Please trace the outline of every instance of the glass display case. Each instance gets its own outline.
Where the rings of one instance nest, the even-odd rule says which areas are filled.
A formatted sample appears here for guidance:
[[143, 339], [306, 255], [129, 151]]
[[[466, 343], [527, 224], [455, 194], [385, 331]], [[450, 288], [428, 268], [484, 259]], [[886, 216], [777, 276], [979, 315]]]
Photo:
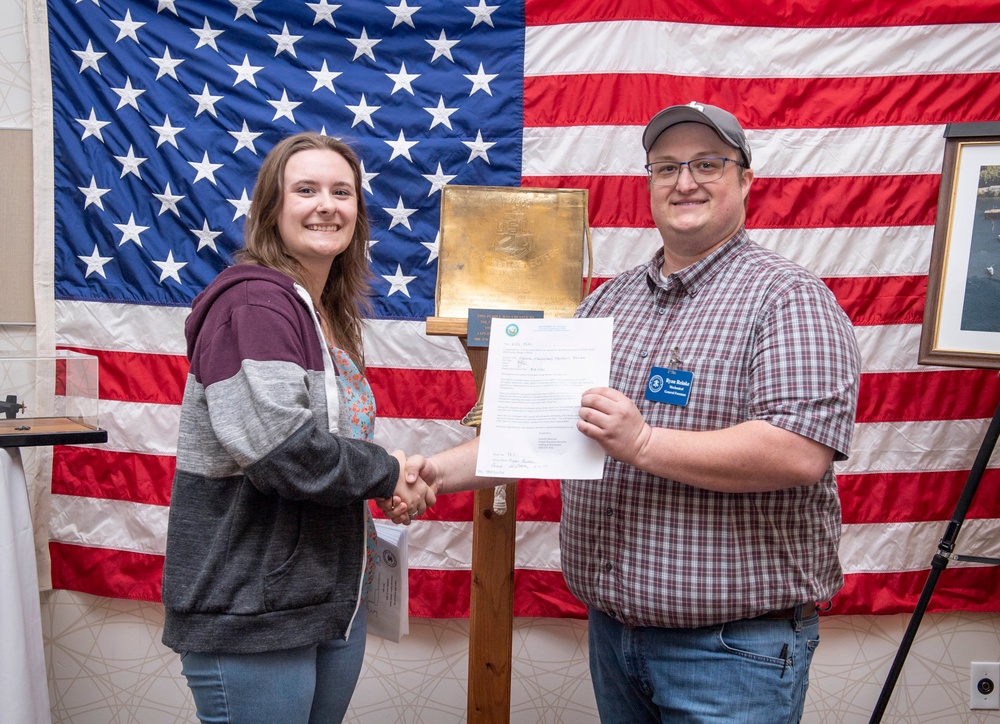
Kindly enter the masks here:
[[0, 356], [0, 447], [17, 447], [62, 444], [98, 443], [107, 441], [107, 431], [100, 428], [99, 390], [99, 361], [96, 356], [62, 350], [46, 356]]

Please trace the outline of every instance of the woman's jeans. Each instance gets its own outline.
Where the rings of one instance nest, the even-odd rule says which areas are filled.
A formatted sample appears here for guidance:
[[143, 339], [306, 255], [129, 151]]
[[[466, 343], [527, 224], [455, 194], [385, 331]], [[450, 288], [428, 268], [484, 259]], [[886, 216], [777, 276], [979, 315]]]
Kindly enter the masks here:
[[689, 724], [714, 722], [729, 724], [794, 724], [800, 720], [804, 705], [811, 659], [819, 639], [819, 617], [810, 605], [791, 620], [743, 620], [699, 629], [631, 628], [599, 611], [589, 610], [589, 645], [591, 673], [602, 724], [632, 724], [667, 722]]
[[223, 654], [188, 652], [181, 654], [182, 668], [195, 702], [199, 721], [204, 723], [251, 724], [339, 724], [344, 718], [360, 673], [364, 657], [366, 638], [365, 607], [362, 603], [347, 640], [336, 640], [284, 650], [253, 654]]

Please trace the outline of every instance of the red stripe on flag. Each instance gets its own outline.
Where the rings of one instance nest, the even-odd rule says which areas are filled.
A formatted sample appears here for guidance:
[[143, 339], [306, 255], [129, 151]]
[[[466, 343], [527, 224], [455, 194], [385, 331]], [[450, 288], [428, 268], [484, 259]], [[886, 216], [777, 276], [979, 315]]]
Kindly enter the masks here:
[[[845, 576], [845, 586], [833, 599], [829, 615], [890, 614], [913, 612], [929, 575], [927, 570], [884, 573], [858, 573]], [[934, 588], [934, 593], [927, 607], [927, 612], [967, 611], [978, 612], [995, 612], [1000, 610], [1000, 567], [949, 568], [942, 572]], [[935, 552], [928, 550], [928, 566]]]
[[[830, 278], [823, 280], [833, 293], [855, 326], [870, 326], [888, 324], [916, 324], [922, 321], [927, 282], [927, 276], [896, 276], [892, 277], [864, 277]], [[610, 279], [605, 277], [596, 277], [591, 280], [591, 291]]]
[[176, 457], [115, 451], [95, 447], [57, 446], [53, 450], [52, 475], [52, 492], [56, 494], [83, 496], [165, 506], [169, 504], [170, 492], [176, 465]]
[[[857, 416], [857, 422], [923, 421], [991, 418], [996, 410], [996, 402], [1000, 397], [1000, 381], [995, 370], [949, 370], [945, 371], [919, 371], [900, 373], [866, 373], [861, 376]], [[970, 394], [955, 394], [957, 390], [967, 390]]]
[[49, 546], [51, 561], [52, 582], [54, 589], [71, 590], [106, 597], [159, 602], [161, 598], [161, 587], [163, 556], [75, 545], [50, 541]]
[[185, 356], [59, 347], [98, 357], [100, 367], [99, 384], [100, 399], [159, 404], [181, 404], [189, 363]]
[[[959, 116], [965, 121], [988, 121], [996, 119], [995, 97], [981, 90], [995, 80], [995, 74], [955, 74], [813, 78], [724, 78], [641, 73], [528, 76], [524, 84], [525, 127], [557, 127], [587, 125], [643, 125], [666, 105], [688, 103], [691, 99], [737, 110], [744, 129], [805, 128], [838, 128], [946, 124]], [[581, 115], [579, 103], [569, 100], [588, 98], [587, 115]]]
[[431, 370], [369, 367], [365, 372], [376, 399], [377, 410], [379, 417], [460, 420], [476, 402], [477, 394], [474, 377], [470, 371]]
[[641, 20], [683, 23], [698, 23], [729, 26], [735, 24], [751, 27], [831, 28], [852, 27], [871, 27], [963, 23], [990, 23], [1000, 21], [1000, 6], [993, 0], [964, 0], [960, 3], [941, 3], [937, 0], [904, 0], [895, 2], [845, 3], [838, 0], [813, 1], [808, 3], [790, 3], [785, 0], [760, 0], [749, 7], [740, 0], [716, 0], [710, 3], [698, 2], [663, 2], [659, 0], [622, 0], [612, 3], [601, 3], [590, 0], [525, 0], [525, 19], [528, 26], [533, 26], [606, 21]]
[[[914, 174], [910, 175], [776, 178], [756, 178], [753, 183], [747, 226], [751, 228], [802, 228], [906, 226], [934, 225], [940, 174]], [[649, 206], [649, 194], [645, 176], [523, 176], [521, 187], [564, 188], [588, 188], [591, 227], [654, 228]]]
[[[560, 482], [556, 480], [536, 479], [518, 480], [516, 492], [516, 516], [518, 521], [550, 522], [555, 523], [560, 521], [561, 509]], [[474, 492], [469, 491], [438, 496], [434, 505], [426, 510], [421, 520], [434, 520], [458, 522], [467, 522], [472, 520], [474, 511]], [[373, 515], [379, 518], [386, 518], [374, 503], [370, 503]]]
[[[837, 481], [842, 508], [843, 524], [877, 524], [899, 522], [922, 522], [950, 520], [969, 476], [969, 470], [946, 471], [837, 474]], [[979, 494], [978, 489], [967, 515], [968, 519], [988, 519], [1000, 515], [995, 494]], [[980, 484], [982, 492], [1000, 490], [1000, 469], [989, 468], [984, 471]]]
[[918, 324], [922, 322], [927, 283], [927, 276], [913, 276], [865, 277], [827, 278], [823, 280], [831, 290], [855, 326], [869, 326], [893, 324]]

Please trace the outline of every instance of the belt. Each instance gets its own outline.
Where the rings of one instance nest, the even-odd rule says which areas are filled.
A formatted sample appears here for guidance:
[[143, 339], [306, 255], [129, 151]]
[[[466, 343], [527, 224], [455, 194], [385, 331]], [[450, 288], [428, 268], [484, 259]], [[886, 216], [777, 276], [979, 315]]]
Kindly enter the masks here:
[[795, 620], [797, 615], [802, 618], [811, 613], [811, 609], [816, 608], [816, 604], [804, 603], [786, 609], [770, 611], [755, 617], [751, 620]]

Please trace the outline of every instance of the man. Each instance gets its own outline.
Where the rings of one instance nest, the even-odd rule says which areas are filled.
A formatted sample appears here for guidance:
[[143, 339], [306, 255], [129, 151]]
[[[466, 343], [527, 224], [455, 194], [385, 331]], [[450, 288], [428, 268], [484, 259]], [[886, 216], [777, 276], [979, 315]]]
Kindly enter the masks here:
[[[602, 481], [562, 481], [561, 564], [570, 590], [588, 606], [591, 672], [602, 722], [797, 722], [802, 714], [811, 656], [818, 642], [817, 602], [828, 601], [843, 584], [838, 558], [840, 511], [832, 464], [849, 453], [858, 388], [859, 356], [851, 325], [829, 290], [813, 274], [752, 242], [745, 231], [746, 203], [753, 181], [750, 146], [736, 117], [706, 103], [664, 108], [643, 130], [652, 215], [664, 244], [652, 260], [607, 282], [580, 304], [577, 316], [615, 318], [610, 386], [584, 392], [578, 429], [601, 444], [608, 456]], [[419, 474], [443, 493], [487, 484], [473, 477], [475, 442], [431, 457], [408, 460], [409, 480]]]

